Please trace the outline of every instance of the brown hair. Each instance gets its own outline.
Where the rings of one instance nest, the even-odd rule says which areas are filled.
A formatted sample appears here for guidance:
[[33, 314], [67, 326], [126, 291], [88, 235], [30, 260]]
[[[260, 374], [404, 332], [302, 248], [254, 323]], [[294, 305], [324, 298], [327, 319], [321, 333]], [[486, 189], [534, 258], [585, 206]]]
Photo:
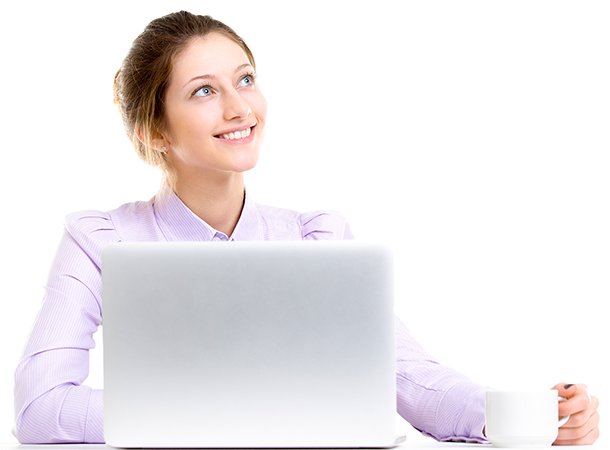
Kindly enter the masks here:
[[164, 100], [175, 58], [187, 45], [192, 39], [204, 36], [212, 32], [220, 33], [237, 43], [245, 52], [251, 64], [255, 67], [254, 57], [243, 39], [225, 24], [209, 16], [195, 15], [185, 11], [180, 11], [152, 20], [136, 39], [115, 76], [114, 83], [115, 101], [119, 107], [127, 133], [140, 157], [150, 164], [159, 166], [169, 173], [165, 154], [152, 147], [152, 141], [164, 128], [165, 113]]

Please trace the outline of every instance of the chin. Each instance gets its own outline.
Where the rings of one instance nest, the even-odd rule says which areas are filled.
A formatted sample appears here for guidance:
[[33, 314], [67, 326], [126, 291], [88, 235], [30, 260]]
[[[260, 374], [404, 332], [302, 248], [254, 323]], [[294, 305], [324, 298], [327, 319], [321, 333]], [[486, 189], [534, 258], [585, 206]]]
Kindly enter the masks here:
[[240, 167], [236, 167], [234, 171], [238, 173], [242, 173], [247, 172], [255, 168], [256, 167], [256, 163], [252, 163], [254, 164], [242, 165], [238, 166]]
[[235, 172], [244, 172], [248, 171], [252, 169], [257, 165], [258, 159], [258, 153], [255, 155], [250, 154], [248, 155], [244, 155], [244, 157], [234, 161], [232, 165]]

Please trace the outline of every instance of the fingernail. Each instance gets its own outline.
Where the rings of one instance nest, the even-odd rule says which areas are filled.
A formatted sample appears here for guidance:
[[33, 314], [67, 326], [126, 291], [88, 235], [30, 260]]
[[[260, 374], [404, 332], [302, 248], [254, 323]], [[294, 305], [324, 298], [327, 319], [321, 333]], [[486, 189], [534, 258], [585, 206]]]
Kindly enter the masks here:
[[564, 387], [565, 391], [566, 390], [570, 389], [573, 385], [574, 384], [565, 384]]

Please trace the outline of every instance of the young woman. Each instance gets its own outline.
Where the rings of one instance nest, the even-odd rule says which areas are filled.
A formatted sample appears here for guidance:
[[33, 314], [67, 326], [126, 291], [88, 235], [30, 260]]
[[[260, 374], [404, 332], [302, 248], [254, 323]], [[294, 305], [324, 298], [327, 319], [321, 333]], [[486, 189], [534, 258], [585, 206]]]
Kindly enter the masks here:
[[[152, 21], [134, 43], [115, 79], [115, 92], [128, 134], [141, 158], [163, 168], [166, 174], [166, 186], [148, 202], [129, 203], [109, 212], [88, 211], [72, 214], [67, 218], [66, 231], [51, 270], [45, 300], [16, 373], [15, 403], [17, 437], [21, 443], [104, 442], [102, 392], [83, 385], [88, 373], [88, 350], [95, 345], [92, 336], [102, 321], [100, 254], [106, 244], [119, 241], [351, 239], [351, 233], [345, 220], [335, 213], [321, 211], [305, 213], [257, 205], [245, 192], [243, 173], [256, 165], [265, 129], [266, 101], [257, 86], [254, 57], [243, 40], [229, 27], [207, 16], [178, 12]], [[484, 442], [484, 388], [430, 358], [397, 319], [396, 323], [398, 412], [417, 429], [437, 439]], [[557, 444], [585, 444], [594, 442], [598, 435], [597, 399], [589, 395], [585, 386], [560, 383], [555, 387], [567, 401], [561, 403], [557, 414], [572, 416], [560, 430]]]

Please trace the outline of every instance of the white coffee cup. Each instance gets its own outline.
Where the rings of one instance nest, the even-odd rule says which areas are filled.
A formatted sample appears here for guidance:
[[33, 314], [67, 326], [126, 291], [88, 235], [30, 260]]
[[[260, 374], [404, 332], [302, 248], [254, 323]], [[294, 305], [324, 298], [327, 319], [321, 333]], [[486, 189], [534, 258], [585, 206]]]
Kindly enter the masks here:
[[563, 399], [559, 397], [557, 390], [542, 390], [538, 391], [488, 391], [486, 395], [486, 421], [485, 432], [487, 439], [496, 447], [549, 447], [556, 440], [559, 427], [566, 423], [569, 417], [558, 419], [558, 402]]

